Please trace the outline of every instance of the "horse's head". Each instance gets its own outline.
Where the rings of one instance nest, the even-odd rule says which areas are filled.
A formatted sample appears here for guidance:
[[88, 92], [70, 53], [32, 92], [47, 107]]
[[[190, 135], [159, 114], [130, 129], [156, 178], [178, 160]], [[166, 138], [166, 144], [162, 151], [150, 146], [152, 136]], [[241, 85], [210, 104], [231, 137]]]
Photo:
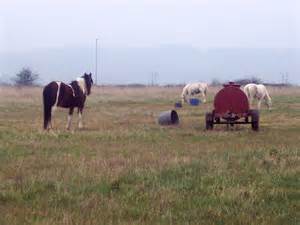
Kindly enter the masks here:
[[272, 106], [272, 101], [270, 97], [267, 97], [265, 100], [267, 106], [270, 111]]
[[187, 103], [187, 97], [185, 93], [182, 93], [181, 98], [181, 102], [183, 105], [186, 101]]
[[87, 74], [89, 73], [83, 73], [85, 74], [81, 77], [84, 78], [87, 90], [87, 94], [88, 96], [91, 92], [91, 88], [93, 83], [92, 75], [91, 73]]

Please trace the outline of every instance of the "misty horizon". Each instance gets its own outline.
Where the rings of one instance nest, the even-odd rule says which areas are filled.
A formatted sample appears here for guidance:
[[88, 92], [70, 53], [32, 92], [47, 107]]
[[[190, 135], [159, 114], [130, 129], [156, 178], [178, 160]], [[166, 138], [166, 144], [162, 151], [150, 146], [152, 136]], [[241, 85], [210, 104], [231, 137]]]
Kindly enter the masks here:
[[181, 1], [167, 0], [163, 1], [155, 0], [145, 0], [135, 1], [119, 0], [101, 1], [89, 0], [82, 2], [67, 0], [30, 0], [23, 2], [16, 0], [2, 0], [0, 11], [0, 79], [6, 81], [8, 76], [13, 76], [24, 67], [29, 67], [41, 75], [40, 83], [45, 83], [54, 79], [71, 80], [87, 71], [95, 73], [95, 39], [99, 38], [99, 80], [103, 83], [147, 83], [152, 82], [152, 74], [156, 74], [157, 82], [162, 83], [182, 83], [196, 81], [210, 81], [215, 78], [220, 80], [224, 80], [256, 76], [267, 82], [280, 82], [282, 74], [288, 74], [289, 83], [300, 84], [299, 68], [300, 30], [300, 16], [298, 12], [300, 8], [300, 2], [292, 0], [283, 1], [235, 0], [193, 0]]
[[[281, 83], [284, 75], [288, 82], [294, 84], [300, 84], [298, 61], [300, 54], [300, 49], [287, 49], [283, 48], [279, 49], [271, 48], [262, 49], [244, 48], [222, 48], [202, 49], [189, 46], [164, 45], [155, 47], [115, 48], [98, 48], [98, 84], [127, 84], [132, 83], [149, 84], [153, 83], [162, 84], [175, 84], [192, 82], [197, 81], [210, 82], [214, 79], [221, 81], [225, 81], [245, 78], [256, 77], [261, 79], [265, 82], [276, 83]], [[7, 56], [0, 63], [1, 73], [0, 80], [8, 82], [8, 77], [12, 77], [24, 67], [28, 67], [40, 75], [40, 83], [44, 84], [53, 80], [62, 80], [67, 82], [81, 75], [85, 72], [92, 72], [95, 80], [95, 48], [89, 47], [67, 48], [41, 49], [29, 52], [4, 54]]]

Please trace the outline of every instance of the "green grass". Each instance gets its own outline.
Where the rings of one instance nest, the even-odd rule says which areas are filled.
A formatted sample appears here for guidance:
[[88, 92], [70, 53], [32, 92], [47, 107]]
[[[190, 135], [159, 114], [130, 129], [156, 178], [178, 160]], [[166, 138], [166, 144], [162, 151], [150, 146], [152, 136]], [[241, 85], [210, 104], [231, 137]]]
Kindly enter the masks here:
[[55, 113], [54, 122], [55, 129], [51, 132], [42, 131], [41, 89], [22, 89], [16, 94], [12, 88], [1, 92], [0, 107], [0, 224], [300, 224], [300, 218], [300, 89], [273, 90], [272, 99], [274, 104], [271, 112], [265, 109], [261, 110], [261, 128], [259, 132], [253, 132], [250, 127], [241, 125], [229, 130], [224, 126], [216, 126], [213, 131], [204, 131], [204, 113], [212, 109], [213, 90], [210, 95], [208, 103], [197, 107], [186, 106], [177, 110], [180, 117], [180, 125], [176, 127], [162, 127], [157, 124], [157, 117], [161, 111], [171, 109], [181, 90], [172, 88], [123, 89], [109, 88], [97, 90], [88, 98], [84, 116], [85, 129], [81, 130], [76, 129], [76, 115], [73, 121], [73, 131], [64, 131], [67, 111], [59, 110]]

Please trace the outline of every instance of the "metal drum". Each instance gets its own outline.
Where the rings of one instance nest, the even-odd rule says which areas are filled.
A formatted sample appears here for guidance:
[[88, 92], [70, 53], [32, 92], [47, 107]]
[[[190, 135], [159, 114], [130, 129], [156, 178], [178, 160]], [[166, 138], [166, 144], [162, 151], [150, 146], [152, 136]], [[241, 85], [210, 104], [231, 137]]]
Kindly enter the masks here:
[[161, 113], [160, 114], [158, 119], [158, 123], [161, 125], [174, 125], [179, 124], [179, 118], [177, 112], [174, 110], [168, 110], [170, 111], [165, 111]]

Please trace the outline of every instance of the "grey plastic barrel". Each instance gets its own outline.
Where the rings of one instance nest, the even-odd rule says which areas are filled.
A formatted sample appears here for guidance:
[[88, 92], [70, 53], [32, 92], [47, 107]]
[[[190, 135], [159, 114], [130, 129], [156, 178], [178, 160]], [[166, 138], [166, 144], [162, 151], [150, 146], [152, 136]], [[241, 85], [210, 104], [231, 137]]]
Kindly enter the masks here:
[[179, 123], [179, 118], [177, 112], [174, 110], [168, 110], [170, 111], [165, 111], [160, 114], [159, 117], [158, 121], [160, 125], [175, 125]]

